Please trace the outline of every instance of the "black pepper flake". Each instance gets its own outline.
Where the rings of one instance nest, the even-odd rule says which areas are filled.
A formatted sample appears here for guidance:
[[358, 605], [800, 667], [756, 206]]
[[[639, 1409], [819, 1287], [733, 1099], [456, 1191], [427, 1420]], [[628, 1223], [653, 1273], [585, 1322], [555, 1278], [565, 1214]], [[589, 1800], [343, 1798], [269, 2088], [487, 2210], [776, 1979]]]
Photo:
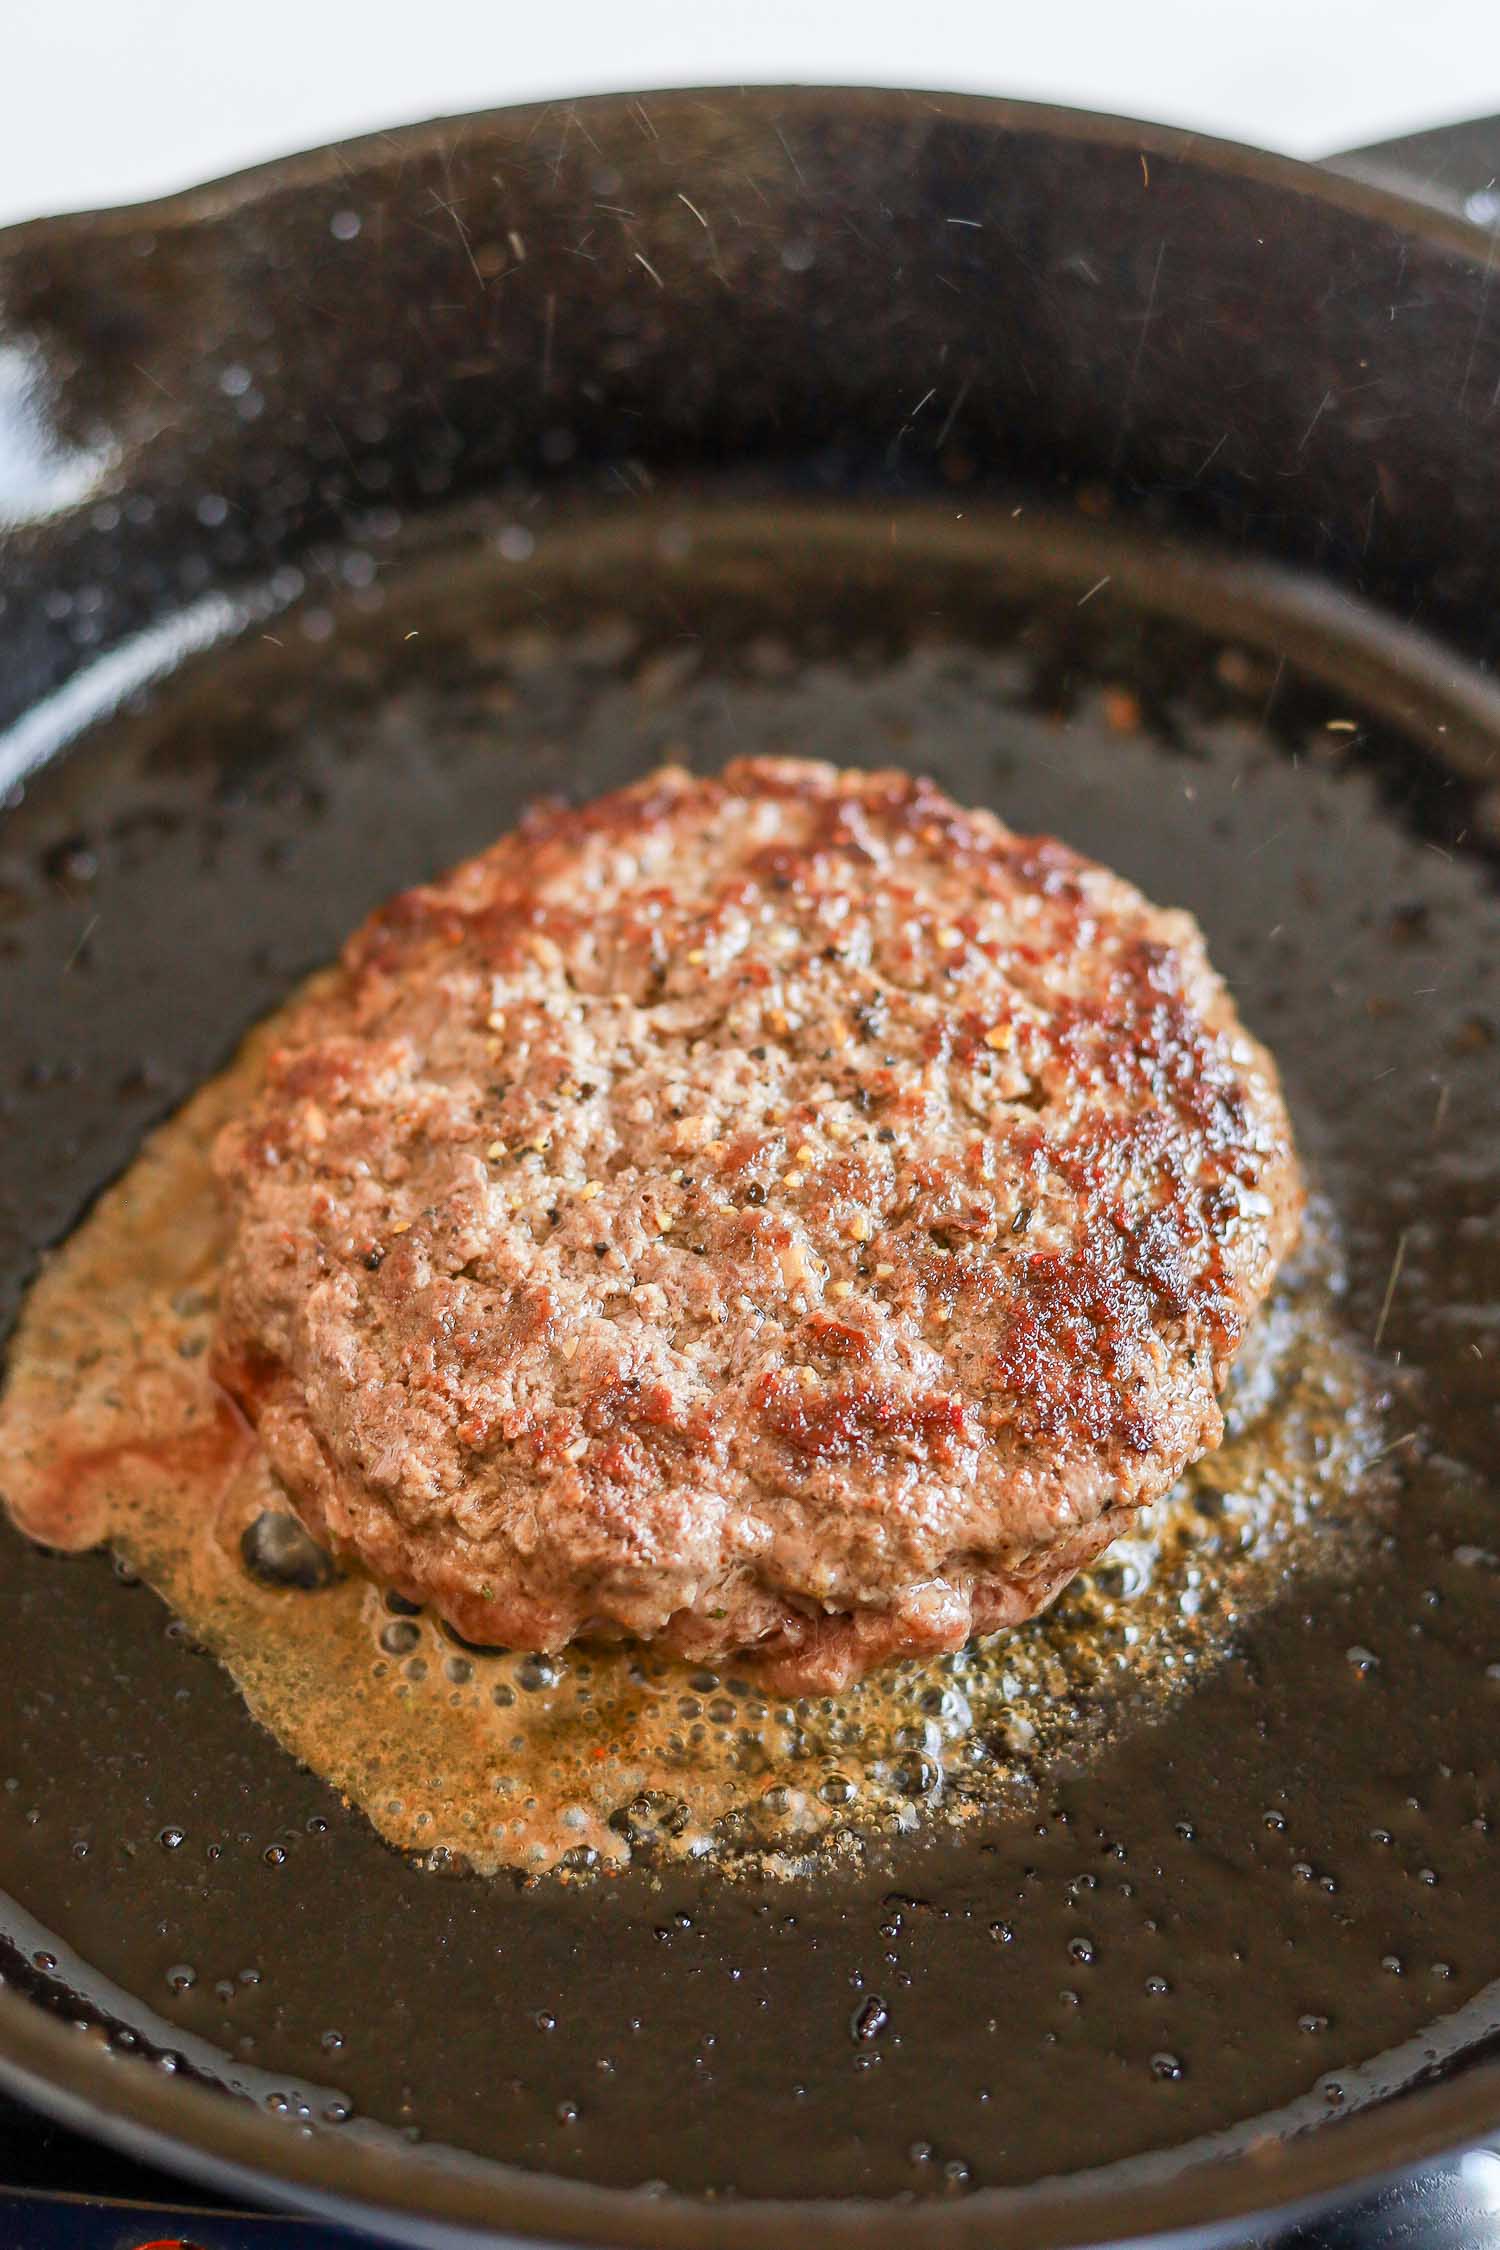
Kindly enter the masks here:
[[1429, 907], [1424, 904], [1405, 904], [1394, 909], [1389, 919], [1389, 935], [1399, 942], [1411, 942], [1429, 935], [1431, 915]]
[[894, 1143], [896, 1136], [894, 1129], [887, 1127], [878, 1129], [876, 1137], [879, 1142], [888, 1144]]
[[1010, 1230], [1013, 1234], [1022, 1235], [1027, 1232], [1033, 1215], [1031, 1207], [1022, 1205], [1017, 1211], [1012, 1221]]
[[763, 1205], [766, 1201], [766, 1188], [759, 1183], [751, 1183], [746, 1190], [746, 1201], [755, 1206]]
[[763, 1045], [758, 1045], [749, 1050], [750, 1058], [759, 1062], [767, 1060], [768, 1049]]
[[377, 1272], [380, 1268], [386, 1254], [384, 1248], [376, 1247], [367, 1252], [363, 1261], [366, 1268], [372, 1272]]
[[596, 1257], [603, 1257], [607, 1254], [608, 1244], [603, 1241], [598, 1241], [593, 1244], [593, 1251]]

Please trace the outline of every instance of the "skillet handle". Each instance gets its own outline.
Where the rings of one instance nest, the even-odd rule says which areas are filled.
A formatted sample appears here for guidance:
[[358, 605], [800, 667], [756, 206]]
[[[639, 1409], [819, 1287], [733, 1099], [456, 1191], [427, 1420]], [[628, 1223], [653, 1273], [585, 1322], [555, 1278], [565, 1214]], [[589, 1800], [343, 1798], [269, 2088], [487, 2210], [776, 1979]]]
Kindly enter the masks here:
[[1325, 158], [1328, 169], [1395, 191], [1467, 219], [1486, 228], [1500, 228], [1500, 115], [1412, 133]]

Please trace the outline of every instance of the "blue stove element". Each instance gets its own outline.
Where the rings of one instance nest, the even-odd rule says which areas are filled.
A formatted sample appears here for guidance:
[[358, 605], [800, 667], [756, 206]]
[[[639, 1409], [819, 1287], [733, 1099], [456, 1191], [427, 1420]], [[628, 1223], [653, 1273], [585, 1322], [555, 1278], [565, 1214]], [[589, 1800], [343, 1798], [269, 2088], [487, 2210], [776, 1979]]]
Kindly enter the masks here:
[[[198, 2190], [78, 2138], [0, 2097], [0, 2250], [363, 2250], [376, 2250], [371, 2237], [314, 2219], [211, 2207]], [[1345, 2210], [1268, 2233], [1245, 2236], [1238, 2250], [1500, 2250], [1500, 2150], [1481, 2149], [1361, 2199]]]
[[0, 2250], [358, 2250], [358, 2238], [319, 2223], [277, 2216], [154, 2209], [62, 2195], [29, 2195], [0, 2200]]
[[[293, 2218], [277, 2212], [229, 2212], [183, 2203], [194, 2189], [173, 2183], [170, 2200], [121, 2200], [99, 2194], [67, 2194], [67, 2189], [0, 2190], [0, 2250], [377, 2250], [372, 2238], [313, 2218]], [[1240, 2250], [1500, 2250], [1500, 2153], [1483, 2149], [1388, 2188], [1335, 2215], [1244, 2239]], [[97, 2170], [116, 2163], [123, 2183], [134, 2170], [127, 2160], [89, 2151]]]

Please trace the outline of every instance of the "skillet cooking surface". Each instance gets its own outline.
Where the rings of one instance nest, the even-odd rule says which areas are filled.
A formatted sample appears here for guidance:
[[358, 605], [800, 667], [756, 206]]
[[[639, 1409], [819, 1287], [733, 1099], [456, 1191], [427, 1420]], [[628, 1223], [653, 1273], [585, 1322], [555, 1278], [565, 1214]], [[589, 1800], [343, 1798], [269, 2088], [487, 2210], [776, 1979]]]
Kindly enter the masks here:
[[[1391, 1446], [1379, 1536], [1246, 1620], [1229, 1657], [1082, 1769], [1040, 1769], [1026, 1815], [875, 1852], [865, 1872], [762, 1887], [666, 1869], [568, 1889], [437, 1876], [408, 1866], [252, 1724], [227, 1678], [100, 1555], [64, 1562], [3, 1534], [5, 1618], [25, 1676], [0, 1713], [0, 1881], [20, 1904], [8, 1972], [61, 2012], [93, 2009], [114, 2037], [241, 2085], [257, 2100], [597, 2181], [748, 2195], [953, 2195], [1168, 2151], [1291, 2108], [1297, 2123], [1346, 2110], [1500, 2031], [1500, 1800], [1500, 1568], [1493, 1485], [1500, 927], [1477, 790], [1378, 709], [1401, 699], [1333, 644], [1316, 656], [1323, 684], [1211, 580], [1152, 616], [1161, 586], [1127, 543], [1077, 525], [1028, 535], [1003, 511], [810, 509], [773, 518], [660, 500], [651, 512], [521, 530], [503, 508], [472, 512], [424, 552], [187, 670], [41, 775], [5, 823], [0, 1011], [7, 1028], [0, 1196], [21, 1241], [5, 1272], [7, 1322], [34, 1261], [165, 1114], [381, 896], [487, 841], [538, 791], [610, 788], [669, 752], [705, 765], [759, 748], [916, 765], [1020, 827], [1053, 830], [1199, 918], [1247, 1018], [1279, 1057], [1306, 1159], [1342, 1219], [1352, 1335], [1380, 1341]], [[871, 1994], [888, 2018], [874, 2041], [851, 2028]], [[1330, 1494], [1326, 1510], [1360, 1520], [1363, 1495]]]

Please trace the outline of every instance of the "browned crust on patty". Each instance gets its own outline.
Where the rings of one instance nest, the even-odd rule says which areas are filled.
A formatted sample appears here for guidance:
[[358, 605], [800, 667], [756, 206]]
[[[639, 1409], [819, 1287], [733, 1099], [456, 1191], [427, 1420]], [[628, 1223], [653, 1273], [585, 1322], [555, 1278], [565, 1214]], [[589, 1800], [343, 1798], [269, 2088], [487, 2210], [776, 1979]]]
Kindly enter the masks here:
[[753, 1655], [784, 1686], [835, 1686], [894, 1653], [938, 1650], [1031, 1615], [1222, 1432], [1216, 1390], [1299, 1222], [1301, 1183], [1273, 1065], [1240, 1025], [1194, 925], [1051, 839], [1021, 837], [914, 776], [761, 758], [705, 780], [671, 769], [582, 808], [544, 807], [486, 852], [372, 916], [292, 1022], [252, 1113], [224, 1132], [216, 1157], [233, 1221], [215, 1361], [312, 1529], [473, 1639], [552, 1649], [580, 1635], [636, 1633], [708, 1662]]

